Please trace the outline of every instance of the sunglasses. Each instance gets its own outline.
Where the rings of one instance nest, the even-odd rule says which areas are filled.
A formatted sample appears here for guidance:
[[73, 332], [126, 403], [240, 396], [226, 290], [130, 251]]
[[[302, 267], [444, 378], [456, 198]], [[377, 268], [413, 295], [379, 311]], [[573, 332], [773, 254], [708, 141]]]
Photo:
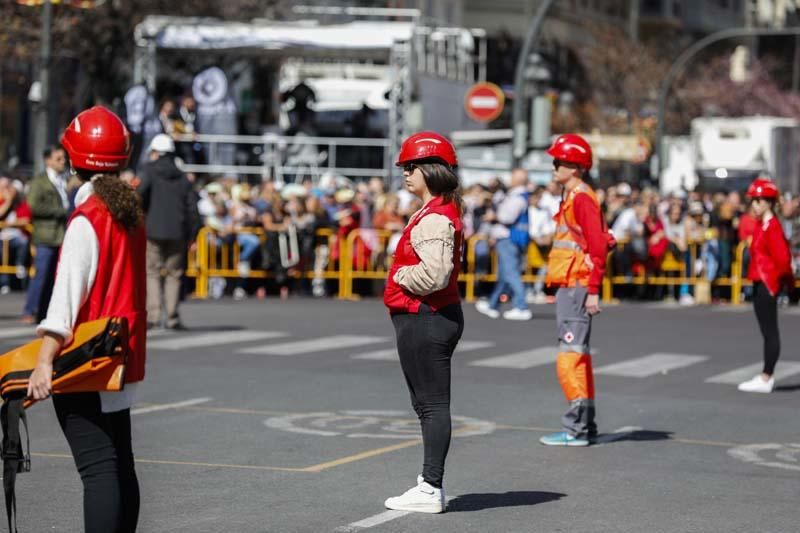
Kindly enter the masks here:
[[564, 167], [572, 169], [576, 169], [580, 167], [579, 166], [573, 163], [566, 162], [561, 160], [557, 159], [553, 160], [553, 166], [556, 170], [560, 168], [560, 167]]
[[412, 163], [407, 163], [402, 166], [403, 170], [403, 172], [411, 174], [412, 173], [413, 173], [418, 166], [416, 164]]

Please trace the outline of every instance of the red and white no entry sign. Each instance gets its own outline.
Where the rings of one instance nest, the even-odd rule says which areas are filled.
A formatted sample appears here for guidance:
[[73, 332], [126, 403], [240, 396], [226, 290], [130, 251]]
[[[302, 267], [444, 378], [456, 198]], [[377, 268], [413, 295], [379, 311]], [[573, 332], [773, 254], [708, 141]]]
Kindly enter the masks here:
[[470, 118], [476, 121], [483, 122], [489, 122], [496, 119], [501, 113], [503, 109], [505, 99], [502, 90], [495, 84], [488, 82], [482, 82], [474, 85], [467, 90], [464, 100], [465, 111]]

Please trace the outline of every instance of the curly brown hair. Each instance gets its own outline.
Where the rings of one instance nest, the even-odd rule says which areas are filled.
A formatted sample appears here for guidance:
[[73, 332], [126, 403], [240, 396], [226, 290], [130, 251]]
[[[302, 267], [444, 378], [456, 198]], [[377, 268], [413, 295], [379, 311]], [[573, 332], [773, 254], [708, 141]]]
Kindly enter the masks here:
[[91, 178], [94, 192], [104, 203], [108, 207], [113, 219], [121, 224], [129, 231], [137, 228], [143, 224], [144, 216], [140, 198], [134, 189], [115, 175], [103, 174]]

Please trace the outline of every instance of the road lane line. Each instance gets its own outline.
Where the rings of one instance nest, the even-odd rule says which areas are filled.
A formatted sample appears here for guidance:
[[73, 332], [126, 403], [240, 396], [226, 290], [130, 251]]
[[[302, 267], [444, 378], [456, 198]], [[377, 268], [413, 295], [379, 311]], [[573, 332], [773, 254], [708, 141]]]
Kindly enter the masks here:
[[165, 410], [182, 408], [204, 403], [211, 401], [211, 398], [205, 397], [201, 398], [196, 398], [184, 401], [167, 404], [158, 404], [137, 408], [131, 410], [131, 415], [143, 414]]
[[[761, 373], [763, 367], [763, 363], [757, 363], [712, 376], [704, 381], [708, 383], [729, 384], [737, 384], [749, 379], [756, 375]], [[779, 360], [775, 370], [774, 376], [776, 381], [792, 376], [796, 374], [800, 373], [800, 362], [792, 361]]]
[[668, 353], [655, 353], [649, 355], [608, 365], [595, 369], [595, 374], [640, 378], [648, 377], [693, 365], [707, 360], [708, 356]]
[[[248, 465], [200, 462], [145, 459], [137, 457], [135, 463], [180, 466], [189, 466], [213, 468], [218, 468], [269, 471], [304, 472], [302, 468], [279, 467], [256, 465]], [[53, 458], [73, 459], [72, 455], [66, 454], [33, 452], [29, 455], [36, 457]]]
[[314, 339], [240, 349], [235, 353], [248, 354], [258, 354], [284, 356], [290, 356], [309, 353], [349, 348], [388, 341], [389, 339], [385, 337], [381, 337], [358, 335], [337, 335]]
[[366, 529], [383, 524], [387, 522], [410, 514], [409, 511], [388, 510], [386, 511], [347, 525], [336, 528], [333, 532], [340, 533], [353, 533], [362, 529]]
[[33, 341], [36, 337], [36, 331], [35, 327], [19, 327], [3, 329], [0, 329], [0, 339], [23, 337], [30, 337]]
[[148, 341], [147, 345], [148, 349], [174, 350], [181, 350], [219, 345], [256, 341], [289, 336], [287, 332], [234, 330], [236, 331], [228, 331], [208, 333], [197, 335], [183, 335], [177, 338], [160, 339], [153, 341]]
[[399, 450], [419, 445], [422, 443], [422, 439], [415, 439], [388, 446], [369, 450], [334, 460], [321, 463], [304, 468], [303, 471], [310, 472], [321, 472], [339, 466]]
[[515, 353], [482, 359], [471, 362], [469, 366], [518, 369], [527, 369], [544, 365], [555, 364], [556, 358], [556, 348], [548, 346]]
[[[398, 353], [396, 348], [388, 348], [360, 354], [355, 354], [350, 356], [352, 359], [365, 360], [399, 361]], [[496, 343], [488, 341], [460, 341], [454, 353], [460, 353], [493, 347]]]

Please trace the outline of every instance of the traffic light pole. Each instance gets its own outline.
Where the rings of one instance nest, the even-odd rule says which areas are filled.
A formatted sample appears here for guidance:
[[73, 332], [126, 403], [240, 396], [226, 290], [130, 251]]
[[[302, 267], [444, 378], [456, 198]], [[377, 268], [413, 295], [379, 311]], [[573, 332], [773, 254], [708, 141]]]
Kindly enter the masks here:
[[737, 28], [720, 31], [709, 35], [690, 46], [675, 60], [661, 84], [658, 100], [658, 113], [655, 145], [658, 156], [658, 176], [659, 180], [664, 167], [663, 138], [665, 130], [666, 101], [673, 82], [688, 62], [699, 52], [712, 44], [729, 38], [753, 36], [763, 36], [800, 35], [800, 28], [771, 29], [747, 28]]
[[513, 167], [519, 167], [527, 151], [528, 125], [527, 121], [525, 88], [526, 84], [525, 73], [529, 58], [535, 47], [545, 15], [555, 0], [543, 0], [531, 23], [519, 54], [515, 72], [514, 95], [512, 111], [512, 157]]
[[42, 156], [48, 140], [50, 101], [50, 74], [51, 52], [52, 10], [52, 4], [49, 0], [42, 3], [42, 28], [39, 79], [40, 87], [40, 100], [37, 106], [34, 142], [34, 152], [33, 156], [34, 172], [38, 174], [44, 171], [44, 162]]

